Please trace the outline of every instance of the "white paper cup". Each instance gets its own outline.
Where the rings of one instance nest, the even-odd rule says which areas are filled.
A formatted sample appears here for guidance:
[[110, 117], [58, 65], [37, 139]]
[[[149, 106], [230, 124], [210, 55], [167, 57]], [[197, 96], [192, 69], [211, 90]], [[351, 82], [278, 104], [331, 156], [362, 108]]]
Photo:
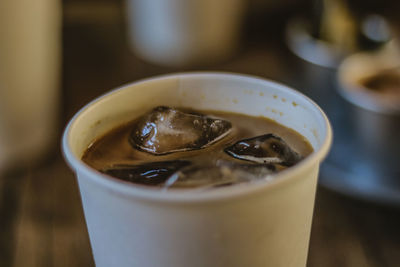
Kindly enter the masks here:
[[[277, 83], [249, 76], [219, 73], [190, 73], [163, 76], [133, 83], [111, 92], [93, 101], [78, 112], [66, 128], [63, 139], [63, 148], [66, 159], [77, 175], [82, 201], [95, 262], [98, 267], [124, 266], [180, 267], [229, 266], [276, 267], [305, 266], [307, 257], [317, 178], [320, 163], [328, 152], [332, 137], [331, 127], [326, 117], [316, 104], [302, 94]], [[188, 107], [199, 109], [235, 112], [257, 116], [265, 116], [297, 131], [309, 140], [315, 151], [300, 163], [281, 173], [273, 182], [262, 184], [244, 184], [201, 192], [183, 191], [162, 192], [157, 189], [142, 187], [106, 176], [85, 165], [80, 159], [87, 146], [96, 138], [114, 127], [130, 120], [157, 105]]]

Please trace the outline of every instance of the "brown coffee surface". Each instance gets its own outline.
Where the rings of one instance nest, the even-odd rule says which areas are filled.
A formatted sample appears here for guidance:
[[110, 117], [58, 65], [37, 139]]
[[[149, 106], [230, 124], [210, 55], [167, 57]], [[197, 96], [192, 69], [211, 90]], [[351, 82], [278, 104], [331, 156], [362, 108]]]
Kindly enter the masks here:
[[[304, 157], [310, 154], [313, 150], [309, 142], [301, 135], [295, 131], [277, 123], [270, 119], [263, 117], [257, 117], [240, 114], [211, 111], [201, 111], [201, 113], [210, 116], [214, 116], [232, 122], [232, 130], [227, 136], [205, 148], [188, 151], [171, 153], [164, 155], [156, 155], [134, 148], [129, 141], [130, 134], [137, 120], [124, 124], [110, 131], [103, 136], [94, 141], [87, 149], [82, 158], [85, 163], [97, 170], [101, 171], [119, 165], [137, 165], [161, 161], [185, 160], [201, 166], [209, 166], [216, 165], [218, 161], [223, 161], [240, 163], [249, 162], [233, 157], [223, 150], [241, 140], [271, 133], [281, 138], [295, 151]], [[286, 169], [284, 165], [278, 169]]]
[[382, 104], [387, 107], [392, 107], [396, 110], [400, 109], [400, 71], [383, 71], [376, 74], [365, 78], [360, 80], [361, 85], [368, 90], [366, 91], [374, 101]]

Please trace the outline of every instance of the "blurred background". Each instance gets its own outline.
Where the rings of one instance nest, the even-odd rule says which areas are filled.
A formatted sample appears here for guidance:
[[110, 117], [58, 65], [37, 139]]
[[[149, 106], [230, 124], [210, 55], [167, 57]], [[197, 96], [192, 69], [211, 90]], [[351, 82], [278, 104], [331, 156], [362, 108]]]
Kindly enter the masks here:
[[400, 266], [400, 69], [400, 3], [396, 0], [218, 0], [1, 0], [0, 5], [0, 266], [94, 266], [76, 182], [73, 174], [63, 160], [60, 149], [61, 132], [70, 118], [90, 100], [114, 88], [129, 82], [161, 74], [186, 71], [223, 71], [250, 74], [284, 83], [306, 94], [325, 110], [334, 127], [334, 142], [331, 152], [321, 168], [309, 253], [308, 266]]

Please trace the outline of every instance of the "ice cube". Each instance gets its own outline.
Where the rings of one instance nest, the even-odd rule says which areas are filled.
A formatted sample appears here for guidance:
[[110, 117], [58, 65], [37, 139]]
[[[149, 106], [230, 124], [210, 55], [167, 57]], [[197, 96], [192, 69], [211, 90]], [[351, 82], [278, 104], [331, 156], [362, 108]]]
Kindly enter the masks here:
[[191, 163], [189, 161], [179, 160], [175, 160], [171, 161], [165, 161], [145, 163], [140, 165], [115, 165], [109, 168], [102, 170], [102, 172], [111, 176], [127, 181], [138, 184], [149, 185], [160, 185], [164, 183], [170, 176], [183, 167], [188, 165]]
[[164, 187], [167, 188], [206, 188], [219, 187], [248, 182], [262, 180], [267, 180], [271, 179], [276, 170], [275, 166], [270, 164], [241, 164], [230, 162], [225, 162], [225, 161], [216, 165], [205, 166], [193, 165], [188, 166], [181, 169], [174, 174], [165, 182]]
[[199, 114], [183, 112], [176, 109], [161, 106], [154, 109], [140, 118], [132, 130], [129, 140], [132, 146], [138, 149], [157, 155], [161, 155], [181, 151], [185, 151], [199, 149], [206, 147], [215, 142], [221, 139], [231, 131], [232, 125], [230, 122], [219, 118], [215, 118]]
[[226, 153], [238, 159], [259, 163], [274, 164], [278, 164], [289, 167], [295, 164], [302, 159], [302, 156], [288, 146], [286, 142], [281, 138], [273, 134], [267, 134], [239, 141], [224, 150]]

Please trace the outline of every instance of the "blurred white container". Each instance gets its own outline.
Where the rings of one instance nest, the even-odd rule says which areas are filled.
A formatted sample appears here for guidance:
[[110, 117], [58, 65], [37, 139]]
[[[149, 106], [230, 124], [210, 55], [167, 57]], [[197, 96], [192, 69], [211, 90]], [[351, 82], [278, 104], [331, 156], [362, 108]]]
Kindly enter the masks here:
[[141, 57], [153, 63], [170, 66], [182, 66], [200, 64], [209, 64], [217, 62], [231, 56], [238, 46], [239, 37], [245, 5], [243, 0], [137, 0], [127, 0], [127, 12], [129, 36], [133, 50]]
[[56, 0], [0, 0], [0, 171], [13, 164], [30, 162], [38, 160], [55, 142], [56, 121], [58, 113], [58, 98], [60, 51], [60, 2]]
[[[144, 267], [205, 267], [247, 267], [304, 267], [306, 263], [319, 165], [329, 151], [332, 135], [330, 125], [326, 117], [316, 104], [301, 94], [282, 85], [261, 79], [247, 76], [217, 73], [196, 73], [164, 76], [130, 84], [96, 99], [81, 110], [71, 121], [64, 133], [63, 142], [64, 155], [77, 176], [96, 267], [116, 266], [121, 267], [139, 266]], [[284, 125], [297, 131], [309, 140], [315, 151], [300, 163], [283, 172], [271, 183], [251, 183], [221, 188], [214, 190], [195, 192], [189, 190], [163, 191], [136, 185], [101, 174], [81, 161], [81, 156], [91, 142], [111, 129], [140, 115], [145, 111], [159, 105], [189, 107], [201, 110], [215, 110], [269, 117]]]

